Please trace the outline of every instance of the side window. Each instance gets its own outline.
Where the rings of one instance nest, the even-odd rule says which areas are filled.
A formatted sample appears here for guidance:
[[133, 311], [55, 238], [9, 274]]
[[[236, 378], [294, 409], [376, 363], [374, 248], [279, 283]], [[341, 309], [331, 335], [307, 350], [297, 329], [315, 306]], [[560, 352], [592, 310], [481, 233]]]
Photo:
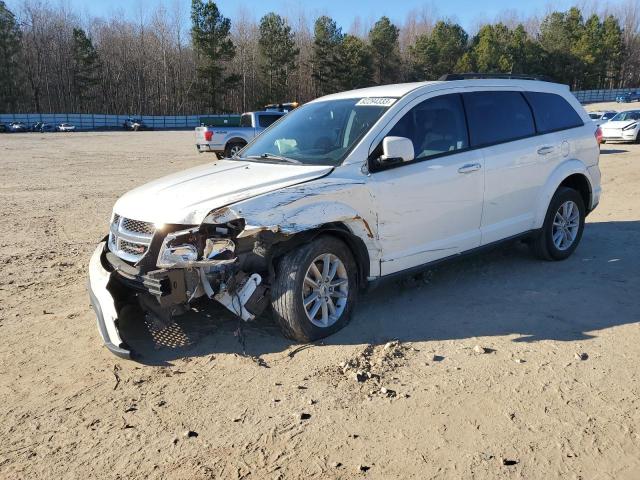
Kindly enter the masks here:
[[252, 127], [251, 116], [250, 114], [243, 114], [240, 119], [240, 127]]
[[428, 99], [414, 107], [402, 117], [387, 135], [405, 137], [410, 139], [413, 143], [415, 155], [415, 159], [422, 159], [449, 152], [464, 149], [469, 146], [465, 116], [460, 94], [451, 94]]
[[519, 92], [505, 91], [485, 91], [479, 92], [464, 93], [463, 97], [469, 124], [471, 146], [481, 146], [510, 141], [536, 134], [531, 110], [524, 98]]
[[525, 95], [531, 106], [535, 117], [537, 129], [539, 133], [547, 133], [560, 130], [572, 128], [584, 125], [583, 120], [574, 109], [564, 98], [559, 95], [547, 93], [533, 92], [526, 92]]
[[281, 117], [280, 115], [276, 115], [262, 114], [258, 116], [258, 118], [259, 126], [263, 128], [267, 128]]

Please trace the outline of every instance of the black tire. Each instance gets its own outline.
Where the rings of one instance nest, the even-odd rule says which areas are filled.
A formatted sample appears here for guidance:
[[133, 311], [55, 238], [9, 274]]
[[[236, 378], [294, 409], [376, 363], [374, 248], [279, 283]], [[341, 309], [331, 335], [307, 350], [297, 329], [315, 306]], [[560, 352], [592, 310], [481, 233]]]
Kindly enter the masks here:
[[[584, 202], [580, 193], [573, 189], [565, 187], [560, 187], [551, 199], [542, 229], [538, 235], [531, 240], [530, 245], [533, 254], [541, 259], [551, 261], [557, 261], [566, 259], [575, 251], [581, 239], [583, 233], [586, 214]], [[578, 208], [579, 215], [578, 220], [578, 229], [574, 240], [567, 248], [563, 249], [558, 248], [554, 242], [553, 237], [553, 225], [556, 214], [562, 205], [568, 201], [572, 201]]]
[[242, 148], [246, 145], [246, 143], [238, 142], [234, 142], [226, 145], [224, 152], [224, 157], [227, 158], [232, 158], [232, 157], [236, 152], [237, 154], [236, 150], [238, 150]]
[[[297, 341], [306, 343], [320, 339], [332, 334], [343, 328], [349, 321], [357, 299], [358, 285], [358, 269], [352, 253], [345, 243], [332, 236], [324, 235], [285, 254], [280, 260], [276, 268], [275, 277], [271, 290], [271, 300], [275, 320], [286, 337]], [[303, 292], [305, 276], [312, 262], [319, 256], [327, 253], [332, 254], [339, 258], [345, 268], [348, 281], [347, 301], [341, 314], [334, 323], [326, 327], [321, 327], [313, 323], [308, 316], [303, 303]]]

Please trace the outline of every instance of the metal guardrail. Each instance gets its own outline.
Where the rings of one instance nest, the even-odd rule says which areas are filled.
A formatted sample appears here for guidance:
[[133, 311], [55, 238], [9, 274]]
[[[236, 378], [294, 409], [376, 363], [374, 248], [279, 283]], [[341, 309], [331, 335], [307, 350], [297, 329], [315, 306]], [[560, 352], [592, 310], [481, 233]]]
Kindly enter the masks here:
[[572, 92], [580, 102], [584, 104], [587, 103], [602, 102], [615, 101], [616, 97], [625, 93], [632, 92], [640, 90], [640, 87], [636, 88], [614, 89], [587, 90], [577, 91]]
[[[214, 115], [210, 114], [177, 116], [142, 116], [62, 113], [54, 114], [24, 113], [26, 114], [0, 114], [0, 123], [7, 124], [11, 122], [23, 122], [29, 126], [38, 122], [42, 122], [56, 125], [60, 123], [71, 123], [81, 130], [108, 129], [115, 129], [122, 128], [125, 121], [129, 118], [140, 118], [151, 129], [188, 129], [200, 126], [202, 121], [209, 122], [215, 120], [222, 125], [235, 123], [238, 115]], [[615, 101], [616, 97], [627, 92], [638, 91], [640, 87], [635, 88], [588, 90], [576, 91], [572, 92], [581, 103], [587, 103]]]
[[141, 119], [146, 126], [153, 129], [181, 129], [194, 128], [201, 125], [201, 119], [218, 119], [224, 124], [225, 120], [235, 116], [227, 115], [213, 115], [209, 114], [181, 116], [139, 116], [94, 114], [78, 114], [68, 113], [50, 114], [26, 113], [24, 114], [0, 114], [0, 123], [7, 124], [13, 122], [23, 122], [29, 126], [38, 122], [42, 122], [55, 125], [62, 123], [71, 123], [81, 130], [108, 129], [122, 129], [125, 121], [130, 118]]

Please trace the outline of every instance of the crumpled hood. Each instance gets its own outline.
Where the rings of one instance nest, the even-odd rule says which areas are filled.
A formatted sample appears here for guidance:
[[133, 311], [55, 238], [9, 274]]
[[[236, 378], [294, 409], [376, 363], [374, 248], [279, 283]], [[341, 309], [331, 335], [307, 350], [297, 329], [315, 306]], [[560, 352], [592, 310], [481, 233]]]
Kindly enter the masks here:
[[250, 162], [231, 160], [219, 160], [164, 177], [141, 186], [123, 195], [114, 205], [114, 212], [124, 217], [147, 222], [173, 224], [200, 224], [211, 210], [275, 190], [322, 177], [331, 171], [333, 167]]
[[631, 120], [613, 121], [609, 121], [601, 125], [602, 130], [603, 129], [621, 129], [627, 126], [638, 122], [638, 120], [637, 120], [629, 119]]

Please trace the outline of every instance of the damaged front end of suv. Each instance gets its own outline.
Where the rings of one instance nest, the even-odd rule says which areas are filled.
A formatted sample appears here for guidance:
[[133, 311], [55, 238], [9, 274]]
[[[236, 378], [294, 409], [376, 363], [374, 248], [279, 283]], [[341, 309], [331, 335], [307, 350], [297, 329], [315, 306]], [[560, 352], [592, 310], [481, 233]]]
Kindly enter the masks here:
[[255, 232], [246, 231], [244, 219], [239, 219], [219, 224], [204, 224], [190, 227], [182, 225], [157, 225], [125, 218], [114, 213], [109, 234], [97, 248], [90, 261], [89, 290], [92, 303], [97, 316], [99, 330], [106, 346], [116, 355], [127, 358], [131, 357], [131, 348], [121, 339], [118, 322], [118, 313], [124, 304], [137, 300], [144, 311], [166, 323], [174, 316], [187, 312], [193, 301], [204, 296], [217, 301], [244, 321], [252, 320], [264, 310], [269, 303], [268, 288], [262, 278], [269, 273], [271, 245], [287, 237], [265, 229]]

